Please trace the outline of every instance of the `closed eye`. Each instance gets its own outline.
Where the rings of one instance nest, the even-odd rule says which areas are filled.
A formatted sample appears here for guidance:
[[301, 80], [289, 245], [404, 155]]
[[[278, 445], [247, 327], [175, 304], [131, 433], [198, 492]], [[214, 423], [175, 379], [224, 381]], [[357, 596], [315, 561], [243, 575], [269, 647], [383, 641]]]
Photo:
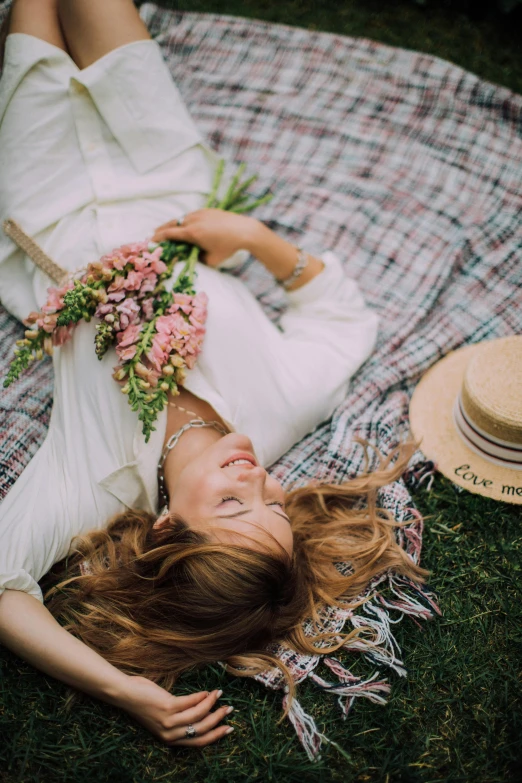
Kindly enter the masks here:
[[[274, 509], [273, 512], [291, 524], [290, 518], [288, 516], [285, 511], [285, 507], [283, 503], [278, 501], [275, 501], [267, 504], [268, 506], [275, 505], [280, 507], [282, 513], [280, 513]], [[245, 510], [234, 512], [236, 513], [225, 515], [218, 515], [222, 518], [230, 518], [244, 515], [251, 512], [251, 509], [245, 509]], [[228, 501], [237, 501], [240, 505], [244, 505], [244, 502], [233, 496], [228, 496], [223, 498], [220, 505]]]
[[[236, 497], [232, 496], [226, 496], [221, 499], [222, 504], [223, 503], [232, 500], [237, 502], [243, 505], [244, 503]], [[265, 504], [270, 506], [272, 505], [276, 505], [280, 507], [282, 510], [285, 507], [283, 502], [278, 501], [275, 501]]]

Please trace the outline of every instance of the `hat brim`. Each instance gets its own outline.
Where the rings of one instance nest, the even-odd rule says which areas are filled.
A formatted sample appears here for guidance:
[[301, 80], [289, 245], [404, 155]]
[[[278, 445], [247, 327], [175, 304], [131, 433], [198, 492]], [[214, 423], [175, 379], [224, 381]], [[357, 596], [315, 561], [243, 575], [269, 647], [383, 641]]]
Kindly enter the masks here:
[[410, 403], [410, 423], [413, 436], [420, 442], [420, 447], [425, 456], [436, 464], [437, 469], [454, 483], [473, 493], [509, 503], [522, 505], [522, 471], [492, 463], [469, 448], [458, 434], [453, 417], [454, 404], [461, 389], [467, 364], [476, 351], [480, 349], [480, 343], [459, 349], [449, 354], [432, 367], [422, 378], [415, 390]]

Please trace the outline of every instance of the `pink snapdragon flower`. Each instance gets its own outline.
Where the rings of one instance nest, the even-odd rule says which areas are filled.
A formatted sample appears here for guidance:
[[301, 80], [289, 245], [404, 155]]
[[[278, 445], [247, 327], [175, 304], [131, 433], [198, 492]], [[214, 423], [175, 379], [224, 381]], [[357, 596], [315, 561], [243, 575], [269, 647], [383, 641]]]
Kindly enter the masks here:
[[131, 324], [123, 331], [118, 332], [117, 337], [118, 346], [121, 348], [124, 348], [133, 344], [137, 342], [140, 334], [143, 328], [143, 324]]
[[146, 356], [157, 372], [161, 372], [163, 366], [167, 364], [169, 355], [168, 350], [166, 350], [165, 344], [162, 340], [160, 335], [156, 335], [153, 340], [151, 348]]
[[193, 302], [194, 298], [188, 294], [179, 293], [175, 293], [173, 297], [174, 298], [174, 302], [169, 309], [169, 313], [175, 313], [180, 310], [187, 315], [191, 313], [193, 309]]
[[143, 324], [133, 324], [128, 326], [125, 330], [117, 333], [117, 341], [116, 352], [121, 362], [126, 362], [132, 360], [136, 354], [137, 348], [136, 344], [143, 329]]
[[126, 278], [122, 275], [117, 274], [115, 276], [107, 289], [108, 293], [124, 291], [126, 287]]
[[125, 298], [121, 303], [117, 305], [116, 309], [119, 315], [120, 329], [125, 330], [128, 326], [136, 321], [141, 308], [133, 298]]
[[65, 344], [72, 336], [74, 329], [74, 324], [68, 324], [70, 325], [57, 327], [54, 331], [52, 335], [52, 341], [53, 345], [59, 347]]
[[102, 319], [109, 314], [113, 314], [115, 310], [115, 306], [110, 303], [99, 304], [95, 312], [95, 316]]
[[72, 280], [68, 280], [64, 285], [58, 288], [56, 287], [49, 287], [47, 292], [48, 296], [46, 303], [42, 307], [42, 312], [46, 314], [51, 314], [63, 308], [63, 298], [66, 293], [74, 287], [74, 284]]
[[157, 276], [154, 272], [150, 272], [143, 276], [140, 291], [140, 296], [142, 297], [149, 293], [153, 292], [157, 284]]
[[116, 351], [119, 358], [122, 363], [133, 360], [137, 350], [137, 345], [131, 345], [123, 349], [119, 346], [116, 347]]
[[124, 282], [125, 289], [128, 291], [139, 290], [142, 284], [144, 277], [143, 272], [134, 270], [129, 271], [129, 272]]
[[154, 307], [153, 302], [151, 298], [147, 298], [142, 300], [141, 305], [143, 315], [145, 320], [148, 321], [152, 320], [154, 313]]

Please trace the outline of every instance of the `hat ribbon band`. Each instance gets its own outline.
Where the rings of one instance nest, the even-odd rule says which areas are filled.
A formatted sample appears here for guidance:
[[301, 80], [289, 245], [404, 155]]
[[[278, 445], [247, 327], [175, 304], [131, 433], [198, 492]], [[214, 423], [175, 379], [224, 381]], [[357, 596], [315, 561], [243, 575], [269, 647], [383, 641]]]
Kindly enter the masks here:
[[[453, 411], [453, 416], [457, 431], [459, 435], [468, 447], [485, 459], [495, 464], [511, 469], [522, 470], [522, 445], [512, 444], [495, 438], [495, 442], [481, 433], [467, 415], [463, 407], [460, 395], [456, 399]], [[503, 442], [507, 445], [499, 445]]]

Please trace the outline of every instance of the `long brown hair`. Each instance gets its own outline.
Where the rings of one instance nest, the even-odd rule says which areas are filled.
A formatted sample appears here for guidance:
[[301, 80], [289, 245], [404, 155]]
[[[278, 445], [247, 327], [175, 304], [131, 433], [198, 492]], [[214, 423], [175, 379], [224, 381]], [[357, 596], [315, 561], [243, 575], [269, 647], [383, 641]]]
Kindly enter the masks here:
[[[222, 660], [230, 672], [246, 677], [276, 665], [283, 671], [292, 694], [293, 684], [284, 665], [265, 649], [271, 641], [283, 642], [305, 654], [336, 650], [346, 639], [333, 638], [322, 628], [318, 612], [319, 606], [335, 606], [356, 600], [374, 577], [389, 570], [421, 582], [428, 572], [418, 567], [397, 543], [394, 529], [398, 525], [387, 511], [376, 507], [376, 490], [401, 476], [415, 446], [403, 446], [380, 463], [378, 469], [340, 485], [309, 486], [289, 492], [285, 506], [293, 527], [294, 554], [252, 548], [240, 543], [218, 543], [174, 517], [158, 530], [153, 527], [156, 516], [142, 511], [128, 511], [112, 519], [106, 529], [92, 532], [78, 542], [62, 576], [84, 563], [83, 574], [66, 578], [48, 593], [51, 611], [65, 622], [66, 628], [121, 670], [149, 678], [169, 688], [182, 670]], [[305, 635], [301, 622], [312, 617], [315, 635]], [[349, 561], [352, 567], [350, 575], [343, 575], [334, 564]]]

